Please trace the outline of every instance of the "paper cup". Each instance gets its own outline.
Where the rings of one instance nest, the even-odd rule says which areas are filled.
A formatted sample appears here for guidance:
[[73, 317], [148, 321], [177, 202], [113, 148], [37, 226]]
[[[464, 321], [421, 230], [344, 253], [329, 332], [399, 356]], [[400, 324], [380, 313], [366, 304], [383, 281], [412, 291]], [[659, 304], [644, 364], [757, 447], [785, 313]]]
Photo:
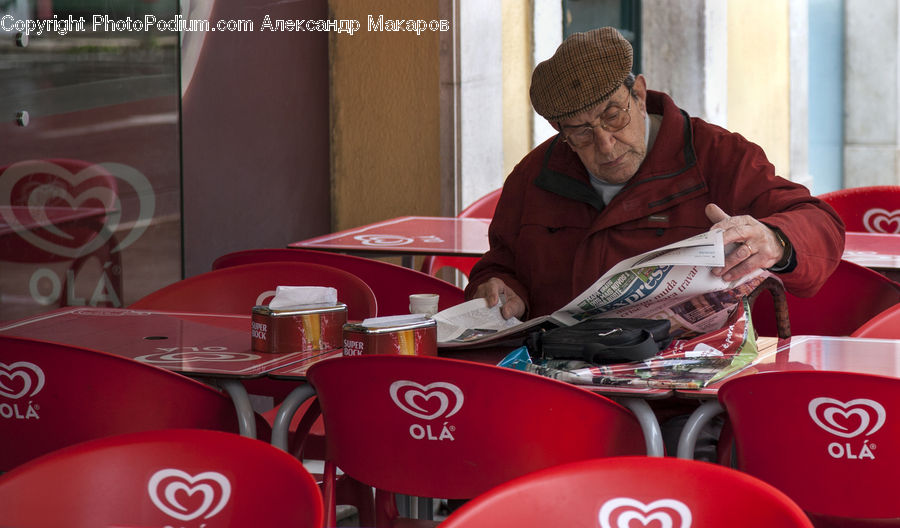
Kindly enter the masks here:
[[424, 314], [429, 317], [438, 312], [439, 296], [438, 294], [413, 294], [409, 296], [410, 302], [409, 309], [411, 314]]

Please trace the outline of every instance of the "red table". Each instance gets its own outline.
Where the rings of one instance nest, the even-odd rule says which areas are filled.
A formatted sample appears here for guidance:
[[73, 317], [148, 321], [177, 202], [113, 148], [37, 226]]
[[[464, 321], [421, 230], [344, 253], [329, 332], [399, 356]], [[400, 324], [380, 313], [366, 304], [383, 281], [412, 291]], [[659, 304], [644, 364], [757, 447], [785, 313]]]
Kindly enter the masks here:
[[[873, 374], [900, 378], [900, 340], [823, 336], [794, 336], [788, 339], [779, 340], [776, 347], [760, 350], [759, 358], [748, 368], [736, 374], [732, 378], [749, 375], [764, 371], [822, 370]], [[729, 381], [725, 380], [699, 390], [676, 390], [676, 396], [687, 398], [700, 398], [706, 400], [692, 415], [685, 425], [679, 440], [678, 456], [682, 458], [692, 458], [692, 449], [703, 426], [713, 417], [723, 411], [716, 397], [719, 386]]]
[[845, 247], [843, 255], [843, 259], [878, 271], [895, 280], [900, 279], [900, 234], [891, 234], [860, 232], [846, 232]]
[[45, 340], [107, 352], [184, 374], [214, 379], [233, 399], [239, 416], [242, 435], [255, 437], [255, 418], [246, 390], [239, 380], [262, 377], [269, 372], [314, 357], [324, 351], [312, 351], [274, 354], [252, 351], [250, 344], [250, 316], [236, 315], [187, 313], [105, 308], [69, 307], [0, 326], [0, 334]]
[[411, 267], [413, 255], [422, 255], [481, 256], [489, 249], [487, 234], [490, 219], [443, 217], [405, 216], [292, 243], [288, 247], [343, 252], [368, 256], [392, 256], [401, 255], [404, 259], [404, 266]]

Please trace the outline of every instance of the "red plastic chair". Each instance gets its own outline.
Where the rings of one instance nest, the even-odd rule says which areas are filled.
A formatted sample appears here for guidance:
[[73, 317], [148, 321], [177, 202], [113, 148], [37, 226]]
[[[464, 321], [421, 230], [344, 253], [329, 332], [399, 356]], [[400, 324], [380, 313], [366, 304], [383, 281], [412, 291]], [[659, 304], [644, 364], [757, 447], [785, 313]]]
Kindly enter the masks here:
[[[119, 212], [118, 186], [115, 176], [98, 165], [77, 159], [47, 159], [43, 160], [25, 160], [0, 168], [0, 189], [7, 190], [8, 205], [28, 207], [28, 218], [34, 218], [46, 207], [106, 209], [112, 216]], [[29, 232], [32, 240], [21, 234], [5, 237], [0, 248], [0, 260], [22, 263], [46, 263], [72, 261], [69, 269], [75, 277], [91, 256], [98, 258], [102, 266], [109, 261], [111, 268], [119, 271], [106, 274], [119, 300], [123, 299], [121, 253], [117, 251], [118, 239], [106, 224], [107, 217], [92, 217], [74, 220], [56, 226], [39, 228]], [[59, 307], [67, 304], [70, 287], [66, 284], [68, 272], [61, 277]], [[26, 224], [27, 219], [19, 219]]]
[[520, 528], [541, 528], [549, 526], [586, 527], [666, 526], [674, 528], [690, 526], [727, 526], [731, 528], [811, 528], [812, 524], [800, 508], [784, 494], [766, 483], [737, 471], [704, 462], [671, 458], [617, 457], [576, 462], [531, 473], [501, 485], [467, 503], [441, 523], [441, 528], [491, 528], [505, 526]]
[[322, 527], [323, 507], [319, 490], [311, 476], [297, 460], [264, 442], [222, 432], [194, 430], [165, 430], [117, 436], [84, 443], [52, 453], [0, 477], [0, 516], [5, 526], [29, 527], [170, 526], [234, 527], [239, 526], [318, 528]]
[[[847, 336], [884, 310], [900, 302], [900, 284], [870, 269], [842, 260], [833, 274], [813, 297], [805, 298], [786, 293], [786, 298], [789, 309], [790, 331], [792, 335], [805, 335]], [[762, 291], [753, 304], [752, 315], [753, 324], [759, 335], [778, 336], [776, 313], [771, 295], [768, 291]]]
[[885, 310], [871, 319], [851, 334], [852, 337], [895, 339], [900, 339], [900, 303]]
[[76, 443], [117, 434], [167, 428], [196, 428], [238, 432], [238, 422], [234, 405], [228, 396], [206, 385], [176, 373], [129, 359], [93, 350], [9, 336], [0, 336], [0, 406], [3, 410], [0, 422], [0, 471], [6, 471], [36, 457]]
[[376, 488], [376, 527], [417, 525], [412, 520], [399, 517], [393, 494], [454, 499], [472, 498], [503, 482], [538, 469], [582, 459], [647, 453], [639, 422], [631, 412], [608, 399], [580, 387], [520, 371], [466, 361], [431, 357], [382, 355], [333, 358], [311, 366], [307, 377], [315, 388], [325, 422], [327, 449], [324, 494], [326, 526], [333, 526], [335, 512], [332, 488], [337, 467], [353, 478]]
[[718, 390], [718, 397], [730, 419], [736, 444], [736, 467], [773, 485], [788, 495], [809, 514], [817, 526], [863, 526], [876, 520], [886, 523], [877, 526], [898, 525], [900, 508], [894, 483], [900, 467], [900, 452], [895, 448], [900, 440], [900, 379], [864, 374], [817, 371], [769, 372], [740, 377], [727, 382]]
[[370, 286], [378, 301], [378, 311], [380, 315], [396, 315], [409, 313], [409, 295], [415, 293], [439, 293], [439, 309], [445, 309], [461, 303], [465, 301], [463, 290], [447, 282], [414, 270], [386, 262], [337, 253], [300, 249], [254, 249], [235, 252], [221, 256], [212, 263], [212, 270], [250, 263], [280, 261], [307, 262], [329, 266], [349, 272], [359, 277]]
[[[479, 259], [475, 257], [461, 257], [434, 255], [425, 258], [421, 268], [423, 273], [434, 276], [444, 267], [450, 267], [455, 268], [467, 276], [474, 265]], [[456, 217], [463, 218], [492, 218], [501, 194], [502, 189], [497, 189], [485, 195], [474, 202], [460, 212]]]
[[[129, 307], [135, 309], [150, 310], [154, 309], [249, 314], [252, 307], [265, 301], [263, 291], [273, 294], [277, 285], [333, 286], [338, 290], [338, 300], [348, 305], [348, 319], [359, 320], [375, 316], [377, 311], [375, 294], [364, 281], [355, 275], [338, 268], [305, 262], [265, 261], [220, 268], [180, 281], [148, 295]], [[324, 455], [321, 424], [315, 425], [314, 421], [318, 414], [318, 408], [307, 407], [299, 411], [290, 431], [294, 433], [303, 416], [314, 423], [301, 437], [291, 439], [291, 444], [303, 444], [305, 449], [301, 455], [315, 459], [322, 459]], [[266, 378], [242, 382], [250, 393], [272, 397], [275, 407], [261, 414], [268, 426], [272, 425], [280, 402], [292, 388], [292, 384]], [[342, 500], [359, 508], [361, 520], [368, 520], [372, 499], [365, 497], [365, 491], [354, 483], [342, 483]]]
[[900, 233], [900, 186], [868, 186], [862, 187], [843, 189], [819, 195], [818, 197], [833, 207], [844, 222], [847, 231], [882, 233]]
[[376, 297], [367, 284], [353, 274], [334, 268], [310, 263], [292, 262], [264, 262], [231, 267], [204, 273], [179, 281], [150, 294], [132, 304], [129, 308], [145, 310], [179, 310], [212, 313], [236, 313], [249, 315], [253, 306], [268, 303], [274, 295], [277, 286], [329, 286], [337, 289], [338, 301], [347, 304], [349, 320], [360, 320], [377, 315]]

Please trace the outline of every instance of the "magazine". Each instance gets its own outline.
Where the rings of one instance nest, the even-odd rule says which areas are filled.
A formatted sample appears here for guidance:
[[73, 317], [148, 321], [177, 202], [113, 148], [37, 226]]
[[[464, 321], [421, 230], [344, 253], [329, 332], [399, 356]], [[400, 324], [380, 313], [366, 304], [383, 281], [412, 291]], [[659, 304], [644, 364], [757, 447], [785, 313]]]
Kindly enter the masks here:
[[726, 250], [721, 230], [717, 229], [623, 260], [604, 274], [587, 289], [566, 305], [550, 315], [534, 318], [524, 322], [513, 318], [505, 321], [499, 312], [502, 301], [490, 309], [483, 298], [474, 299], [439, 312], [432, 317], [437, 321], [438, 347], [445, 348], [481, 346], [517, 339], [536, 329], [571, 325], [591, 317], [666, 318], [672, 323], [670, 335], [674, 338], [688, 338], [721, 328], [740, 301], [770, 275], [762, 270], [731, 282], [711, 274], [712, 268], [724, 266]]

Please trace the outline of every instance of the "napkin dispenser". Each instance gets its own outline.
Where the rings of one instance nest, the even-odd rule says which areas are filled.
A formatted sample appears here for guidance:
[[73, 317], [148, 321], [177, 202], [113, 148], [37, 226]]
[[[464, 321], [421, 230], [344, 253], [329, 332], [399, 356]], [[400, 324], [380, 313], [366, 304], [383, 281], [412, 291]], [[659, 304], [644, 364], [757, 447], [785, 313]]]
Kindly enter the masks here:
[[251, 313], [251, 346], [254, 351], [265, 352], [289, 352], [338, 349], [342, 347], [342, 329], [347, 320], [347, 306], [341, 302], [334, 304], [318, 304], [300, 305], [291, 307], [273, 308], [269, 306], [254, 306]]
[[392, 354], [437, 356], [437, 330], [436, 321], [418, 314], [409, 316], [395, 316], [367, 319], [360, 323], [348, 323], [343, 326], [343, 355], [347, 356], [377, 354]]

